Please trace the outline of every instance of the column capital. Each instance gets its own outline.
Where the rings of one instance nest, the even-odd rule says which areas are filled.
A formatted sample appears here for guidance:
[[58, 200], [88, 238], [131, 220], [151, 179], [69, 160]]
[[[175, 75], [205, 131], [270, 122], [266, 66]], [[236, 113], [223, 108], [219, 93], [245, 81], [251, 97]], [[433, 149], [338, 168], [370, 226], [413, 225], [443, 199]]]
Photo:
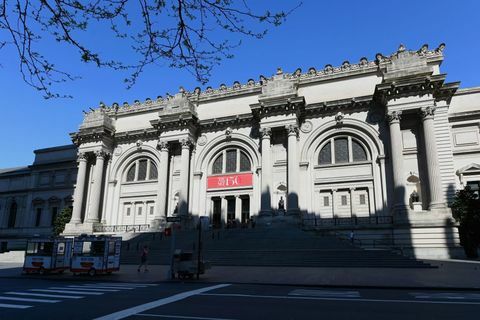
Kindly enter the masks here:
[[270, 139], [271, 135], [271, 128], [267, 127], [264, 127], [260, 129], [260, 134], [261, 132], [262, 139]]
[[422, 118], [422, 120], [430, 119], [434, 117], [434, 115], [436, 108], [433, 106], [428, 106], [420, 109], [420, 114]]
[[105, 159], [109, 154], [103, 150], [98, 150], [94, 152], [96, 159], [101, 158]]
[[88, 159], [88, 154], [85, 152], [78, 152], [77, 159], [77, 161], [87, 161]]
[[350, 187], [350, 189], [349, 187], [350, 191], [354, 191], [357, 189], [354, 187]]
[[180, 139], [179, 141], [181, 145], [182, 149], [188, 149], [193, 146], [194, 143], [193, 142], [191, 138], [182, 138], [184, 139]]
[[398, 123], [401, 119], [402, 111], [391, 111], [386, 114], [386, 118], [389, 123], [390, 124], [394, 123]]
[[157, 149], [163, 152], [168, 152], [169, 150], [169, 143], [167, 141], [163, 141], [162, 140], [158, 141], [157, 145]]
[[296, 136], [298, 133], [298, 126], [293, 124], [290, 124], [285, 127], [289, 136], [294, 135]]

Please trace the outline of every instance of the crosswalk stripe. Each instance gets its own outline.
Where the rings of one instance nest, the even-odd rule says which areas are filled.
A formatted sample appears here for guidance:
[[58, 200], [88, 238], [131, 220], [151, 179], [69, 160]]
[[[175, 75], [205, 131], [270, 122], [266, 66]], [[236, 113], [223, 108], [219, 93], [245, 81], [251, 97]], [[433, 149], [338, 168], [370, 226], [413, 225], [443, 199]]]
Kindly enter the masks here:
[[126, 290], [130, 290], [137, 289], [134, 287], [129, 287], [111, 286], [98, 286], [84, 285], [80, 287], [90, 288], [107, 289], [115, 289]]
[[442, 299], [463, 300], [467, 299], [476, 300], [480, 300], [480, 294], [476, 293], [455, 293], [449, 292], [431, 293], [414, 292], [409, 294], [413, 296], [417, 299]]
[[60, 300], [54, 300], [38, 299], [26, 298], [12, 297], [0, 296], [0, 300], [20, 301], [26, 302], [30, 302], [49, 303], [56, 303], [62, 301]]
[[29, 289], [29, 291], [44, 292], [58, 293], [73, 294], [92, 295], [103, 295], [103, 293], [95, 292], [88, 292], [82, 291], [84, 292], [79, 291], [67, 290], [64, 288], [54, 289], [56, 288], [51, 288], [47, 289]]
[[61, 295], [43, 294], [39, 293], [19, 292], [5, 292], [4, 294], [16, 295], [31, 296], [43, 297], [56, 298], [79, 299], [84, 298], [83, 296]]
[[144, 283], [95, 283], [99, 285], [116, 286], [118, 285], [123, 286], [158, 286], [158, 284]]
[[0, 302], [0, 308], [9, 308], [24, 309], [32, 307], [33, 306], [27, 305], [21, 305], [5, 304], [1, 304]]
[[108, 292], [117, 292], [121, 290], [116, 289], [100, 289], [97, 287], [81, 286], [75, 285], [71, 285], [66, 287], [79, 290], [91, 291]]

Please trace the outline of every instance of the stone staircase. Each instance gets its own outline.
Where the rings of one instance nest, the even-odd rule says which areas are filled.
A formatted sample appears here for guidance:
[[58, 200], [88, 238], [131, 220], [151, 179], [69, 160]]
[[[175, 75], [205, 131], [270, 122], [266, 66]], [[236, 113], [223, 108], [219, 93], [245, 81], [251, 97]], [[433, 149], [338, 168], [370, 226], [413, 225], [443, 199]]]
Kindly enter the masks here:
[[[372, 250], [360, 248], [326, 233], [322, 234], [311, 231], [304, 231], [292, 226], [280, 228], [228, 229], [202, 232], [203, 248], [203, 257], [214, 266], [273, 266], [296, 267], [350, 267], [361, 268], [365, 267], [390, 268], [432, 268], [432, 266], [421, 261], [406, 257], [387, 249], [378, 249]], [[144, 244], [150, 247], [149, 264], [169, 264], [171, 237], [166, 237], [160, 233], [144, 233], [123, 243], [121, 262], [125, 264], [139, 264], [141, 250]], [[197, 248], [198, 231], [178, 231], [176, 237], [176, 248], [195, 252]]]

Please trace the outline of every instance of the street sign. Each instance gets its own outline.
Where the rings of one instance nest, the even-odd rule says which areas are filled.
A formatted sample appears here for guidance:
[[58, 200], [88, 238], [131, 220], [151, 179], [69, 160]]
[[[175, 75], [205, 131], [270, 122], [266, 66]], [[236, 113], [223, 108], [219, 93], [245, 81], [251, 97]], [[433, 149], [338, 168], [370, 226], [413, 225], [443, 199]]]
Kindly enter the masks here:
[[181, 220], [182, 219], [178, 216], [176, 217], [167, 217], [166, 220], [168, 222], [180, 222]]

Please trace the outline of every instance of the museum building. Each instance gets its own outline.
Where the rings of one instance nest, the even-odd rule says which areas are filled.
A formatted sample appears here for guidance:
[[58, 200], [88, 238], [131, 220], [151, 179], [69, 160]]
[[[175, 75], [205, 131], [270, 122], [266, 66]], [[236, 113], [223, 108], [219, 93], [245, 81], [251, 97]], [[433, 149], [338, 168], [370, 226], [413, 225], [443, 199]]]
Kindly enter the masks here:
[[[167, 216], [180, 216], [186, 225], [193, 225], [199, 216], [208, 216], [213, 227], [250, 226], [252, 221], [269, 226], [279, 222], [323, 229], [359, 229], [358, 233], [377, 237], [410, 247], [417, 256], [447, 257], [458, 248], [458, 233], [448, 206], [456, 190], [468, 185], [478, 190], [480, 179], [480, 88], [459, 89], [459, 82], [446, 82], [446, 74], [440, 72], [444, 48], [443, 44], [432, 51], [426, 44], [418, 50], [408, 50], [402, 45], [392, 55], [377, 54], [372, 61], [362, 57], [356, 65], [345, 60], [338, 68], [327, 64], [323, 69], [296, 70], [290, 74], [279, 68], [273, 76], [211, 88], [188, 91], [180, 87], [178, 94], [108, 106], [103, 104], [87, 113], [77, 132], [70, 134], [78, 150], [78, 169], [73, 197], [73, 216], [65, 230], [66, 234], [159, 230], [165, 225]], [[0, 210], [5, 218], [9, 215], [7, 202]], [[31, 209], [24, 214], [34, 214]]]

